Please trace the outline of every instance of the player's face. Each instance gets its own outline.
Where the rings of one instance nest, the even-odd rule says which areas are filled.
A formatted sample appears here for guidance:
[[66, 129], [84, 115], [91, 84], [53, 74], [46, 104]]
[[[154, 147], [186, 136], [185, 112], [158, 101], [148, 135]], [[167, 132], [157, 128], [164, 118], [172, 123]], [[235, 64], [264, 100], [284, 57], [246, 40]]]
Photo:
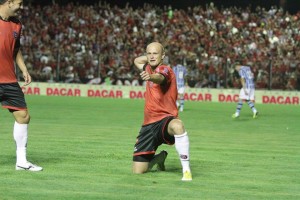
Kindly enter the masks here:
[[147, 48], [147, 55], [148, 63], [153, 67], [155, 67], [161, 64], [163, 60], [164, 56], [163, 51], [160, 45], [154, 44], [150, 44]]
[[10, 16], [17, 16], [21, 14], [21, 10], [23, 9], [23, 0], [9, 0], [9, 2], [8, 2], [10, 6], [9, 9], [10, 7]]
[[240, 65], [236, 65], [235, 68], [236, 71], [238, 72], [239, 71], [241, 66]]

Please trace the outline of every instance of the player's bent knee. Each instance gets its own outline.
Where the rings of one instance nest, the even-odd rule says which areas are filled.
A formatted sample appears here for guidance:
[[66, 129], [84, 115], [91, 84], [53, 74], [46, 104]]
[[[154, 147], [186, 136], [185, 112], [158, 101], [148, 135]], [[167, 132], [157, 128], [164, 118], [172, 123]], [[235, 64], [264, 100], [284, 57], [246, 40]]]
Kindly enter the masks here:
[[25, 111], [17, 111], [13, 112], [13, 114], [15, 118], [16, 122], [18, 122], [20, 124], [29, 124], [30, 120], [30, 116], [27, 110]]
[[169, 123], [168, 130], [169, 134], [174, 135], [179, 135], [184, 133], [185, 131], [184, 125], [182, 121], [178, 119], [174, 119]]
[[133, 162], [132, 172], [135, 174], [142, 174], [147, 172], [149, 163], [147, 162]]

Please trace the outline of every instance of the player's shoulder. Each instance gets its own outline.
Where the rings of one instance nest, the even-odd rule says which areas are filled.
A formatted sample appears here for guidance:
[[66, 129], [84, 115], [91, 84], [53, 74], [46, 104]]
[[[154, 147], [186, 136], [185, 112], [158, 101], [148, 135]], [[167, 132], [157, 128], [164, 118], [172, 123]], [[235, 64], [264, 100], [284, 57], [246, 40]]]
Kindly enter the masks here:
[[156, 68], [156, 72], [162, 72], [167, 73], [171, 72], [172, 73], [173, 71], [172, 67], [166, 64], [162, 64], [160, 65]]
[[164, 63], [158, 66], [160, 68], [171, 68], [169, 69], [173, 68], [169, 65]]
[[249, 68], [247, 66], [243, 65], [241, 65], [239, 70], [241, 71], [245, 71]]

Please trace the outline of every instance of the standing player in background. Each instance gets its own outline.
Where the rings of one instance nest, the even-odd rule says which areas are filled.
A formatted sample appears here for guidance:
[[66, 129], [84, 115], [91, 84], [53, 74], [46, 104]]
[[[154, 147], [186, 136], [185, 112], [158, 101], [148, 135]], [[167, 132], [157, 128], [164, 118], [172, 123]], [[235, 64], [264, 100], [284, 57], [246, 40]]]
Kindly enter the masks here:
[[239, 74], [242, 86], [239, 96], [239, 101], [236, 108], [236, 112], [232, 115], [232, 118], [236, 118], [239, 117], [241, 109], [242, 109], [243, 103], [245, 101], [251, 109], [253, 113], [253, 118], [257, 118], [258, 114], [258, 112], [255, 107], [254, 105], [255, 95], [255, 89], [254, 76], [249, 66], [245, 66], [240, 64], [236, 64], [235, 69]]
[[165, 52], [163, 46], [157, 42], [153, 42], [148, 45], [146, 49], [146, 56], [137, 57], [134, 61], [135, 66], [142, 71], [140, 74], [141, 78], [146, 82], [145, 105], [144, 110], [144, 121], [139, 133], [134, 149], [133, 160], [133, 173], [138, 174], [144, 173], [151, 169], [154, 165], [158, 164], [158, 169], [164, 171], [165, 169], [164, 163], [167, 156], [167, 152], [163, 151], [156, 155], [155, 154], [157, 147], [164, 143], [171, 145], [175, 143], [175, 147], [178, 153], [181, 162], [183, 175], [182, 180], [185, 181], [192, 181], [189, 158], [189, 138], [182, 122], [178, 117], [178, 111], [176, 106], [177, 92], [176, 79], [173, 70], [167, 65], [163, 64], [163, 60], [165, 56]]
[[184, 108], [184, 99], [185, 85], [186, 81], [187, 71], [186, 67], [180, 64], [180, 59], [178, 59], [176, 60], [176, 64], [173, 68], [173, 70], [176, 76], [176, 80], [178, 93], [178, 99], [176, 101], [177, 108], [182, 112]]
[[22, 54], [20, 50], [20, 38], [22, 25], [21, 24], [17, 17], [23, 7], [23, 0], [0, 0], [0, 100], [3, 107], [8, 109], [13, 115], [15, 119], [13, 134], [16, 145], [16, 170], [42, 171], [42, 168], [27, 161], [26, 154], [28, 131], [28, 125], [30, 120], [30, 116], [28, 112], [23, 92], [18, 83], [15, 72], [15, 67], [14, 62], [16, 62], [23, 75], [25, 81], [25, 85], [31, 84], [31, 77], [24, 62]]

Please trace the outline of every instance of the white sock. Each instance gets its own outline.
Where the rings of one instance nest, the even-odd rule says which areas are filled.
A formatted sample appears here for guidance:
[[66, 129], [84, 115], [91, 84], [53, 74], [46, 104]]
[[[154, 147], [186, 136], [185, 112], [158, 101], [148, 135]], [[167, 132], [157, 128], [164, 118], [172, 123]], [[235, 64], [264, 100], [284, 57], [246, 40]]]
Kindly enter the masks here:
[[190, 171], [190, 166], [189, 157], [190, 159], [189, 152], [189, 139], [187, 133], [188, 132], [186, 132], [181, 135], [175, 135], [175, 147], [177, 151], [178, 152], [182, 167], [183, 172], [188, 171]]
[[27, 162], [26, 155], [26, 150], [28, 134], [28, 124], [20, 124], [16, 122], [15, 121], [13, 134], [16, 144], [16, 161], [18, 164]]

